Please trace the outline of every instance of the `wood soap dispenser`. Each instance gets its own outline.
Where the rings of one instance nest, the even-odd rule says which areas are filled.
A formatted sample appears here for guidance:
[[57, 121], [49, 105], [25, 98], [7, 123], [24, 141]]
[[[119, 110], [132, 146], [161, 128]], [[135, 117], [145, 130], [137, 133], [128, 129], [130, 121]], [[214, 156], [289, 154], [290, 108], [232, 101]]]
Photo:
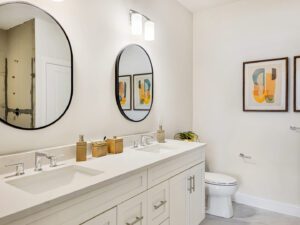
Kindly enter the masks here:
[[79, 138], [79, 140], [76, 145], [76, 160], [77, 162], [86, 161], [87, 159], [87, 142], [84, 141], [84, 135], [80, 135]]

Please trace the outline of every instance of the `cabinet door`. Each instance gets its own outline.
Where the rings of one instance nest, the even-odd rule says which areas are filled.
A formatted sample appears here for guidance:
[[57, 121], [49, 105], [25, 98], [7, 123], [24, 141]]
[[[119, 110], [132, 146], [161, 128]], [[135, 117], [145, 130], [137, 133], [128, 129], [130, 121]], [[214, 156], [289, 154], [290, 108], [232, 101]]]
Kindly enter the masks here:
[[118, 206], [118, 211], [117, 216], [118, 220], [118, 225], [147, 225], [147, 193], [143, 193], [123, 203]]
[[198, 225], [204, 220], [205, 216], [205, 187], [204, 180], [205, 168], [204, 163], [201, 163], [201, 164], [194, 167], [190, 169], [189, 174], [190, 177], [192, 177], [192, 191], [190, 195], [189, 196], [189, 216], [188, 214], [189, 220], [189, 225]]
[[82, 224], [85, 225], [117, 225], [116, 221], [117, 217], [116, 208], [115, 208], [108, 211]]
[[189, 206], [188, 202], [190, 193], [189, 194], [190, 186], [190, 180], [188, 179], [189, 171], [180, 174], [170, 179], [170, 225], [189, 225], [188, 222], [188, 206]]
[[169, 182], [167, 181], [154, 187], [149, 190], [148, 191], [148, 225], [159, 225], [169, 217]]

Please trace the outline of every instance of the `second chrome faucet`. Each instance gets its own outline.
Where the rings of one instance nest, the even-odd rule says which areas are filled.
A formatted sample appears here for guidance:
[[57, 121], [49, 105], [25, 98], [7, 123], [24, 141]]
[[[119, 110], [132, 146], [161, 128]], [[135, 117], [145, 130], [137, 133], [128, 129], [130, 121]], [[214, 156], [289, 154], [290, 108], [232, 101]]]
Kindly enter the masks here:
[[56, 156], [50, 156], [44, 153], [38, 152], [36, 152], [35, 155], [35, 166], [34, 170], [37, 171], [42, 171], [42, 158], [45, 158], [50, 160], [50, 167], [56, 167], [57, 165], [57, 161]]

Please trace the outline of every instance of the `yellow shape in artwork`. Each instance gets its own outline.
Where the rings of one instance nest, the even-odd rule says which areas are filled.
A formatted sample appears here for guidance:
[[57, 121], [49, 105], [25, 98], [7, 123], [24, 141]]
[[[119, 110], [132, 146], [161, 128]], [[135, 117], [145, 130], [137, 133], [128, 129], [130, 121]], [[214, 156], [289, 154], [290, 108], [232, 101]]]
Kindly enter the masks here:
[[253, 76], [253, 80], [254, 84], [253, 93], [253, 97], [256, 102], [261, 104], [266, 102], [267, 103], [274, 103], [274, 99], [276, 88], [276, 82], [277, 78], [276, 69], [273, 68], [272, 71], [266, 73], [264, 68], [261, 68], [254, 71]]

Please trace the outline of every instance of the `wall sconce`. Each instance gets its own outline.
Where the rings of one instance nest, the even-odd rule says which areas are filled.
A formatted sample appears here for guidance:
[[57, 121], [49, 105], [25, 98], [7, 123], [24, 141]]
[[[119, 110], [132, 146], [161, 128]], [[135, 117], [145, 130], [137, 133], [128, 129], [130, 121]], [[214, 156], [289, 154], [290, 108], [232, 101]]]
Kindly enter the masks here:
[[155, 40], [155, 23], [152, 21], [146, 16], [134, 10], [130, 10], [130, 11], [131, 31], [133, 35], [142, 35], [143, 33], [143, 20], [145, 20], [144, 27], [144, 39], [147, 41], [151, 41]]
[[143, 31], [143, 26], [142, 21], [143, 23], [142, 19], [143, 21], [142, 15], [137, 13], [132, 13], [131, 16], [131, 30], [133, 35], [141, 35]]

